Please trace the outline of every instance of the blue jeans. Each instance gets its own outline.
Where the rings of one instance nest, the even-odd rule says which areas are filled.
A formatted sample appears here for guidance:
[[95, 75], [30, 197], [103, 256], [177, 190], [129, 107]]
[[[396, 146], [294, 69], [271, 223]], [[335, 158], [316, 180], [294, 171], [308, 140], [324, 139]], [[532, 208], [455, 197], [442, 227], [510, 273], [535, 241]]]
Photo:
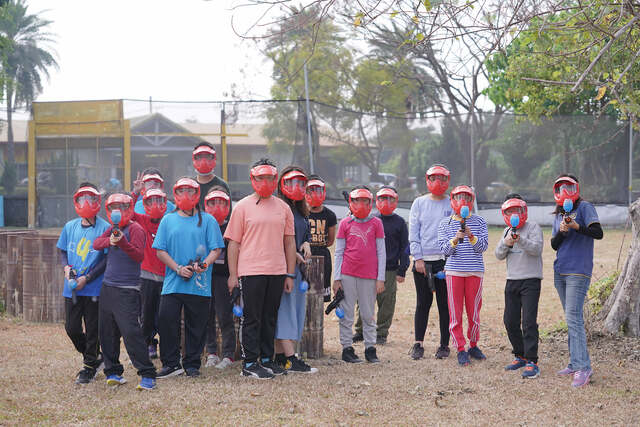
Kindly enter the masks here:
[[582, 370], [591, 369], [591, 363], [587, 348], [586, 332], [584, 327], [583, 308], [584, 301], [590, 284], [590, 277], [575, 275], [561, 275], [556, 272], [554, 274], [554, 284], [560, 298], [565, 314], [566, 321], [568, 328], [568, 341], [570, 356], [570, 364], [567, 366], [573, 370]]

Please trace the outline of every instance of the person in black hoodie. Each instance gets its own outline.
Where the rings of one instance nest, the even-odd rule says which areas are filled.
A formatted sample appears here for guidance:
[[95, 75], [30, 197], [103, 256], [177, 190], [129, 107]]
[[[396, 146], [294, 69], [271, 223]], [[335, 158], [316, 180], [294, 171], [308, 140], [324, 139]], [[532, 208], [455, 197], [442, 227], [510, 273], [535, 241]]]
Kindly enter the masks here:
[[[229, 273], [226, 248], [225, 247], [212, 265], [212, 286], [213, 298], [211, 302], [209, 318], [207, 328], [207, 338], [206, 347], [208, 355], [205, 367], [214, 366], [219, 369], [224, 369], [233, 363], [236, 346], [236, 337], [235, 324], [232, 311], [232, 303], [227, 284]], [[205, 211], [214, 217], [218, 223], [222, 234], [226, 231], [229, 213], [231, 209], [231, 200], [227, 189], [222, 186], [213, 186], [208, 192], [204, 199]], [[217, 354], [216, 314], [222, 335], [222, 360]]]
[[[386, 343], [395, 310], [397, 283], [404, 283], [405, 275], [410, 263], [407, 249], [409, 245], [407, 225], [403, 218], [394, 213], [398, 203], [399, 197], [394, 187], [384, 186], [376, 193], [376, 206], [379, 212], [378, 216], [382, 221], [384, 229], [386, 254], [385, 290], [377, 296], [378, 311], [377, 316], [377, 334], [376, 343], [381, 346]], [[354, 342], [363, 341], [362, 322], [359, 311], [358, 318], [355, 328], [356, 332], [353, 337]]]

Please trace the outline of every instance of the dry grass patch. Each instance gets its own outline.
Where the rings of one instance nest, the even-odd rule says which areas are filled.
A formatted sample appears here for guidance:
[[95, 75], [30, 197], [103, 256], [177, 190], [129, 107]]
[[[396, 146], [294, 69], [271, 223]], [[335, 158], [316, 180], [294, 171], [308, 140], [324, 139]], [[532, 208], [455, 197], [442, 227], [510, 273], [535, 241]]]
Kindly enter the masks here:
[[[237, 364], [224, 373], [212, 368], [203, 369], [203, 377], [195, 379], [180, 377], [159, 381], [157, 390], [145, 393], [134, 390], [138, 379], [133, 368], [128, 364], [124, 375], [130, 383], [115, 389], [107, 387], [101, 374], [93, 384], [82, 387], [74, 385], [74, 375], [81, 367], [81, 358], [73, 349], [61, 325], [29, 324], [6, 317], [0, 319], [0, 375], [3, 381], [0, 396], [0, 425], [47, 424], [81, 425], [238, 424], [467, 424], [471, 425], [506, 424], [637, 424], [640, 419], [640, 344], [638, 340], [597, 336], [589, 343], [595, 373], [593, 383], [584, 389], [572, 390], [569, 379], [555, 377], [554, 372], [567, 364], [568, 355], [565, 334], [557, 334], [542, 340], [540, 347], [541, 378], [523, 381], [518, 373], [506, 372], [502, 368], [512, 359], [502, 321], [505, 266], [496, 260], [493, 253], [500, 231], [493, 228], [490, 232], [490, 248], [485, 257], [487, 271], [484, 282], [484, 296], [480, 345], [488, 356], [487, 361], [464, 368], [457, 367], [454, 352], [448, 360], [439, 361], [432, 357], [438, 342], [437, 309], [434, 302], [425, 341], [427, 358], [412, 362], [407, 353], [412, 344], [415, 292], [410, 274], [406, 283], [399, 285], [397, 309], [388, 344], [378, 349], [382, 364], [347, 366], [341, 362], [336, 318], [326, 318], [324, 359], [310, 362], [321, 370], [314, 376], [291, 375], [264, 382], [241, 378]], [[545, 277], [540, 305], [539, 322], [541, 329], [551, 329], [563, 319], [560, 303], [553, 287], [552, 262], [554, 254], [549, 245], [550, 231], [545, 229]], [[606, 229], [604, 240], [596, 243], [595, 280], [614, 271], [623, 231]], [[359, 345], [355, 350], [362, 356], [363, 348]]]

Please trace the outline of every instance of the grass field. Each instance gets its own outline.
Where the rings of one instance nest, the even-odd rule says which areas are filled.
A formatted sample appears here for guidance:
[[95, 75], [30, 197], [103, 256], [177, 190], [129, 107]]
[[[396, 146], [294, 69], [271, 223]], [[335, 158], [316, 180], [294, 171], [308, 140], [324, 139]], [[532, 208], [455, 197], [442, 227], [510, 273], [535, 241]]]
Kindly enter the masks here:
[[[103, 375], [87, 386], [75, 386], [74, 377], [82, 363], [66, 335], [62, 325], [31, 324], [7, 317], [0, 318], [0, 425], [49, 424], [82, 425], [242, 424], [330, 424], [334, 425], [409, 424], [478, 425], [596, 425], [613, 424], [636, 425], [640, 424], [640, 340], [595, 335], [588, 344], [595, 373], [591, 385], [577, 390], [570, 388], [571, 379], [558, 377], [553, 373], [566, 365], [568, 358], [566, 334], [546, 334], [540, 345], [541, 378], [523, 381], [518, 373], [506, 372], [502, 369], [512, 358], [502, 319], [505, 266], [496, 260], [493, 251], [499, 237], [499, 229], [490, 231], [490, 248], [485, 255], [486, 268], [480, 345], [489, 359], [463, 369], [457, 365], [454, 351], [448, 360], [437, 360], [432, 357], [439, 339], [435, 301], [432, 309], [425, 344], [427, 357], [419, 361], [412, 361], [407, 353], [413, 342], [413, 320], [415, 292], [411, 278], [399, 286], [396, 314], [387, 345], [377, 348], [382, 364], [349, 366], [340, 361], [337, 319], [325, 317], [325, 358], [309, 362], [320, 369], [318, 374], [306, 376], [290, 375], [263, 382], [239, 377], [239, 364], [223, 372], [210, 368], [202, 369], [203, 376], [196, 379], [177, 377], [159, 381], [157, 390], [143, 393], [134, 390], [138, 379], [133, 368], [126, 363], [125, 376], [130, 383], [118, 388], [106, 386]], [[550, 230], [546, 229], [544, 250], [545, 274], [538, 318], [541, 330], [550, 331], [564, 319], [552, 279], [553, 252], [548, 244]], [[623, 230], [605, 230], [605, 239], [596, 243], [594, 280], [615, 270], [623, 234]], [[620, 268], [625, 260], [629, 236], [627, 232]], [[362, 344], [355, 351], [362, 356]]]

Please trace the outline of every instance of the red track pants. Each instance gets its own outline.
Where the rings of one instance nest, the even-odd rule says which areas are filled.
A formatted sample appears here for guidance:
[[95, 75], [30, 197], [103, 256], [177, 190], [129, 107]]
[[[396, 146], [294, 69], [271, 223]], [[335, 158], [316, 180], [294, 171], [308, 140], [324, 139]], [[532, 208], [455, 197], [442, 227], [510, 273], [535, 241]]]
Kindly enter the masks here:
[[468, 323], [468, 328], [467, 335], [470, 343], [470, 347], [475, 347], [479, 339], [479, 328], [480, 324], [479, 315], [482, 303], [482, 278], [477, 276], [461, 276], [447, 275], [446, 278], [448, 297], [449, 317], [449, 330], [454, 343], [458, 351], [464, 351], [466, 343], [462, 326], [462, 319], [463, 303], [466, 308]]

